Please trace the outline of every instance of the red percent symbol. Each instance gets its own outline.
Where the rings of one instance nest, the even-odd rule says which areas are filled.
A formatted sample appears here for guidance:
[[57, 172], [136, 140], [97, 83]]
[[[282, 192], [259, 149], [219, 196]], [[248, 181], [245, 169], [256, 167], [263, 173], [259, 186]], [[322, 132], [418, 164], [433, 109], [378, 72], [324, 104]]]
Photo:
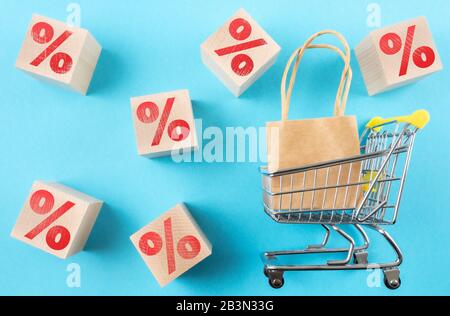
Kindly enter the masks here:
[[[44, 215], [49, 213], [54, 208], [54, 196], [48, 191], [44, 190], [40, 190], [33, 193], [29, 203], [32, 210], [39, 215]], [[41, 233], [72, 208], [75, 204], [71, 201], [67, 201], [60, 207], [48, 216], [41, 222], [26, 234], [25, 237], [32, 240]], [[54, 250], [62, 250], [69, 244], [71, 236], [67, 228], [60, 226], [54, 226], [49, 229], [46, 235], [46, 242], [49, 247]]]
[[54, 31], [53, 27], [49, 24], [44, 22], [38, 22], [32, 27], [31, 34], [34, 41], [39, 44], [46, 44], [50, 43], [30, 64], [36, 67], [40, 65], [46, 59], [53, 54], [53, 55], [50, 60], [50, 66], [53, 71], [58, 74], [64, 74], [70, 71], [72, 67], [73, 63], [71, 56], [63, 52], [59, 52], [54, 54], [55, 50], [65, 42], [73, 33], [69, 31], [65, 31], [57, 38], [52, 42], [54, 35]]
[[[172, 219], [170, 217], [164, 221], [164, 240], [166, 248], [166, 252], [168, 271], [169, 275], [176, 271], [174, 241], [172, 229]], [[147, 232], [139, 239], [139, 248], [146, 256], [155, 256], [161, 251], [163, 244], [162, 238], [158, 233], [152, 232]], [[200, 253], [201, 247], [200, 241], [195, 237], [190, 235], [186, 235], [177, 242], [177, 253], [184, 259], [193, 259]]]
[[[139, 105], [137, 109], [137, 116], [139, 120], [143, 123], [148, 124], [154, 123], [159, 117], [159, 121], [157, 129], [153, 138], [151, 146], [158, 146], [160, 143], [175, 101], [175, 98], [169, 98], [167, 100], [161, 116], [160, 115], [158, 106], [152, 102], [145, 102]], [[185, 120], [177, 119], [170, 122], [167, 128], [168, 136], [174, 141], [179, 142], [185, 140], [189, 136], [190, 130], [190, 126]]]
[[413, 61], [416, 66], [423, 69], [431, 66], [434, 64], [436, 57], [435, 53], [431, 47], [427, 46], [422, 46], [416, 49], [412, 52], [412, 47], [415, 35], [416, 25], [408, 26], [404, 47], [401, 38], [397, 33], [388, 33], [381, 37], [379, 45], [384, 54], [389, 55], [394, 55], [398, 53], [403, 49], [401, 64], [399, 72], [399, 77], [406, 75], [408, 71], [409, 62], [412, 54]]
[[[239, 41], [243, 41], [249, 38], [252, 32], [252, 28], [250, 24], [247, 20], [241, 18], [237, 18], [230, 23], [229, 29], [229, 33], [235, 40]], [[248, 55], [244, 54], [238, 54], [232, 59], [231, 66], [232, 70], [239, 76], [245, 76], [249, 75], [252, 71], [254, 67], [254, 63], [252, 59]], [[253, 40], [235, 45], [219, 49], [215, 51], [218, 56], [223, 56], [243, 51], [265, 45], [268, 43], [262, 38]]]

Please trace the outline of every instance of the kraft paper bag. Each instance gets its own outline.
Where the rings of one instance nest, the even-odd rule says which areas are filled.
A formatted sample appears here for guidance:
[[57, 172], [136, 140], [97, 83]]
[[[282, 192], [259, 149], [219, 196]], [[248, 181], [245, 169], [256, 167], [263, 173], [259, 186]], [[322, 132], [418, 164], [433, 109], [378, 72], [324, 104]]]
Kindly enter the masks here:
[[[344, 37], [335, 31], [323, 31], [313, 35], [302, 47], [296, 50], [289, 60], [285, 69], [281, 85], [282, 107], [282, 121], [267, 123], [268, 165], [268, 172], [272, 173], [360, 155], [360, 145], [356, 117], [344, 115], [347, 100], [352, 78], [352, 71], [350, 65], [350, 48]], [[265, 186], [272, 192], [284, 192], [302, 190], [306, 192], [272, 197], [265, 196], [266, 204], [273, 209], [327, 210], [352, 208], [359, 201], [357, 191], [362, 192], [357, 186], [349, 187], [341, 187], [350, 182], [356, 183], [359, 179], [360, 163], [355, 163], [351, 165], [335, 166], [328, 169], [313, 170], [297, 174], [293, 176], [273, 177], [265, 177]], [[339, 54], [345, 63], [334, 106], [334, 117], [303, 120], [289, 120], [288, 116], [292, 92], [297, 74], [299, 64], [306, 50], [319, 48], [331, 50]], [[326, 44], [311, 44], [315, 39], [327, 33], [336, 36], [344, 46], [345, 53], [335, 46]], [[295, 61], [287, 91], [286, 90], [286, 79], [295, 58]], [[334, 189], [312, 190], [331, 186], [342, 186]]]

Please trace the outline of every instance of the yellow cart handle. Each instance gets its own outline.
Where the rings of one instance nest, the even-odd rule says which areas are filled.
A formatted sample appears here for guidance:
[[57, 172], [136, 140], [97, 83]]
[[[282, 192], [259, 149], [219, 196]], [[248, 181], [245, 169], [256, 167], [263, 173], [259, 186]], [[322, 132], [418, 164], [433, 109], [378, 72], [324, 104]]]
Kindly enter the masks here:
[[410, 115], [395, 117], [384, 119], [380, 117], [376, 117], [371, 120], [366, 126], [367, 128], [376, 130], [382, 128], [375, 128], [375, 127], [389, 123], [393, 122], [404, 123], [409, 123], [417, 128], [422, 129], [429, 123], [430, 119], [430, 115], [428, 111], [424, 110], [419, 110]]

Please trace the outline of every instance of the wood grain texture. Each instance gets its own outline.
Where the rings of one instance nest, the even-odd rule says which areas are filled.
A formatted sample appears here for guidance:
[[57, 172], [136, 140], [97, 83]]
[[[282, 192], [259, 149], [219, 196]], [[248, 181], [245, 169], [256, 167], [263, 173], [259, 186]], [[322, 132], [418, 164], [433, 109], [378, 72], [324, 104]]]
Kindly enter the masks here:
[[[443, 66], [431, 32], [425, 17], [421, 17], [371, 32], [355, 49], [355, 53], [359, 63], [369, 95], [375, 95], [416, 81], [443, 69]], [[435, 55], [435, 61], [431, 66], [424, 68], [418, 67], [414, 61], [414, 55], [417, 55], [417, 49], [423, 46], [427, 46], [431, 48]], [[380, 42], [384, 35], [394, 33], [401, 39], [394, 44], [402, 48], [397, 53], [391, 54], [387, 54], [382, 51], [380, 47]], [[406, 39], [408, 35], [408, 27], [415, 26], [410, 54], [405, 53], [406, 43]], [[406, 74], [400, 75], [400, 70], [403, 63], [408, 63]], [[390, 44], [392, 48], [393, 43]]]
[[[11, 236], [15, 238], [58, 257], [64, 259], [82, 250], [88, 238], [102, 206], [103, 202], [80, 192], [60, 184], [52, 182], [36, 181], [33, 185], [30, 194], [25, 203], [14, 227]], [[61, 226], [66, 228], [70, 233], [70, 241], [64, 249], [58, 250], [52, 249], [47, 243], [46, 238], [49, 231], [56, 226]], [[54, 200], [52, 209], [47, 214], [40, 214], [33, 210], [31, 200], [35, 193], [41, 190], [47, 191], [53, 196]], [[33, 238], [25, 237], [30, 231], [68, 201], [74, 204], [66, 213], [57, 219]], [[46, 199], [40, 199], [37, 204], [42, 205], [46, 203]]]
[[[259, 78], [274, 64], [278, 55], [281, 50], [279, 46], [245, 10], [240, 9], [222, 26], [201, 45], [201, 55], [203, 63], [211, 70], [232, 93], [238, 97], [243, 93]], [[243, 19], [249, 23], [251, 27], [251, 31], [248, 38], [237, 40], [230, 35], [230, 31], [231, 23], [237, 19]], [[240, 54], [247, 55], [253, 62], [253, 70], [247, 75], [238, 75], [232, 68], [233, 59]], [[265, 45], [258, 46], [240, 51], [240, 47], [235, 45], [241, 45], [246, 46], [248, 42], [261, 40], [265, 41]], [[218, 54], [218, 50], [224, 50], [222, 55]], [[230, 48], [228, 51], [223, 48]]]
[[[84, 29], [75, 27], [71, 27], [62, 22], [39, 15], [33, 14], [32, 19], [24, 39], [23, 45], [16, 61], [16, 67], [38, 78], [67, 87], [84, 95], [86, 95], [102, 49], [100, 45], [90, 33]], [[72, 67], [67, 73], [58, 73], [52, 70], [51, 65], [51, 57], [58, 53], [67, 53], [72, 59]], [[39, 43], [34, 40], [32, 34], [32, 30], [35, 25], [42, 22], [47, 23], [52, 27], [54, 33], [51, 39], [48, 43]], [[45, 55], [45, 59], [37, 66], [30, 63], [45, 50], [62, 34], [67, 31], [72, 34], [52, 52]], [[46, 34], [43, 31], [41, 35]]]
[[[198, 144], [197, 135], [191, 101], [188, 90], [180, 90], [169, 92], [131, 98], [131, 105], [133, 121], [135, 129], [138, 152], [141, 155], [150, 158], [155, 158], [170, 155], [174, 152], [184, 151], [185, 152], [198, 149]], [[176, 120], [184, 120], [189, 126], [189, 133], [185, 139], [180, 141], [173, 140], [169, 136], [169, 125]], [[152, 120], [145, 122], [139, 119], [138, 112], [142, 103], [151, 102], [158, 108], [158, 112]], [[160, 130], [160, 141], [158, 145], [154, 144], [155, 135], [158, 131], [160, 123], [167, 101], [172, 98], [174, 98], [173, 104], [165, 125], [165, 128]], [[149, 115], [149, 109], [147, 109], [144, 115]]]
[[[130, 237], [131, 241], [162, 288], [196, 265], [212, 254], [212, 246], [205, 235], [192, 216], [184, 204], [179, 204], [158, 218], [141, 229]], [[147, 234], [155, 234], [160, 236], [159, 250], [155, 253], [151, 255], [143, 252], [142, 248], [149, 247], [153, 249], [156, 245], [150, 241], [145, 242], [144, 238]], [[182, 252], [194, 249], [187, 244], [184, 248], [182, 241], [191, 238], [198, 240], [198, 254], [190, 257]], [[167, 234], [168, 223], [170, 223], [171, 230], [171, 234]]]

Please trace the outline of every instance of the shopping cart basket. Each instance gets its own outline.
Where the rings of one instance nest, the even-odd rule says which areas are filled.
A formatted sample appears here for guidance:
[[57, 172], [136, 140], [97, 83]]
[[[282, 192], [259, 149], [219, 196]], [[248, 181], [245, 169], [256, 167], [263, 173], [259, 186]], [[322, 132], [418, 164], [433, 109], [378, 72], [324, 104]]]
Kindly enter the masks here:
[[[394, 240], [381, 226], [396, 224], [401, 199], [416, 134], [421, 129], [425, 127], [429, 120], [428, 112], [421, 110], [407, 116], [389, 119], [375, 118], [368, 123], [361, 139], [361, 155], [354, 157], [270, 173], [265, 166], [261, 168], [263, 188], [264, 211], [276, 222], [287, 224], [320, 224], [325, 228], [326, 234], [322, 244], [310, 246], [304, 250], [282, 251], [267, 252], [263, 254], [264, 272], [272, 287], [281, 288], [284, 284], [284, 272], [288, 271], [381, 269], [384, 274], [385, 285], [390, 289], [398, 289], [401, 283], [399, 267], [403, 260], [402, 252]], [[368, 263], [369, 238], [362, 227], [368, 227], [381, 234], [395, 252], [397, 256], [396, 260], [388, 263]], [[322, 265], [287, 265], [280, 263], [280, 256], [311, 254], [347, 253], [343, 260], [331, 260]], [[332, 229], [349, 242], [350, 248], [326, 248]], [[362, 246], [357, 246], [354, 239], [338, 225], [349, 224], [354, 226], [364, 242]], [[355, 169], [359, 171], [359, 177], [351, 174]], [[334, 172], [334, 177], [328, 176]]]

